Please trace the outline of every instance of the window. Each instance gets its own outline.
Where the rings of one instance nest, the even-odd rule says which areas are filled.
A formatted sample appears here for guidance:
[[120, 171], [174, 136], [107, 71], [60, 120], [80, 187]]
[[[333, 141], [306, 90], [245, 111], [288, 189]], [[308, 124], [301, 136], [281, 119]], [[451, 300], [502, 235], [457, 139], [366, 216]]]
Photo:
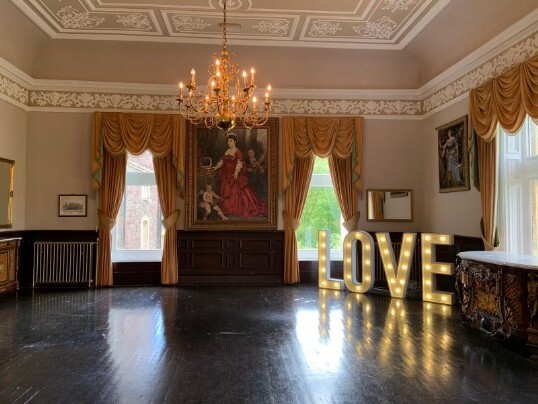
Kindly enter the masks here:
[[298, 246], [298, 256], [300, 260], [312, 260], [314, 261], [318, 259], [318, 232], [322, 229], [328, 229], [331, 233], [331, 259], [342, 260], [342, 241], [347, 233], [344, 227], [342, 226], [343, 220], [330, 174], [328, 160], [316, 157], [315, 163], [309, 190], [301, 218], [300, 219], [301, 224], [296, 233]]
[[151, 152], [147, 151], [139, 156], [128, 155], [125, 192], [113, 232], [112, 260], [116, 262], [121, 261], [161, 261], [164, 229], [161, 224], [162, 214], [160, 209], [152, 158]]
[[513, 253], [538, 255], [538, 127], [528, 116], [519, 132], [514, 136], [509, 136], [503, 132], [499, 144], [499, 226], [502, 245], [507, 252]]

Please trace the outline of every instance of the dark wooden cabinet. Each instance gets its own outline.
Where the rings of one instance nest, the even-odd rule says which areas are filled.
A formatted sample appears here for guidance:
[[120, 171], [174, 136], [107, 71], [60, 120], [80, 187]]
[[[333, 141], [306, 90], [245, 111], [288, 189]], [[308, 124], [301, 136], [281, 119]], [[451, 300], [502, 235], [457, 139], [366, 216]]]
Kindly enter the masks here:
[[538, 354], [538, 267], [533, 265], [534, 257], [538, 262], [538, 257], [516, 256], [492, 252], [460, 253], [457, 268], [457, 289], [464, 323], [489, 335], [501, 335], [506, 338], [515, 337], [525, 341], [533, 354], [535, 359]]
[[4, 293], [10, 291], [18, 289], [18, 253], [20, 238], [13, 238], [9, 239], [0, 239], [0, 293]]
[[280, 231], [256, 232], [185, 232], [177, 232], [179, 284], [212, 283], [282, 283], [283, 279], [284, 247], [284, 233]]

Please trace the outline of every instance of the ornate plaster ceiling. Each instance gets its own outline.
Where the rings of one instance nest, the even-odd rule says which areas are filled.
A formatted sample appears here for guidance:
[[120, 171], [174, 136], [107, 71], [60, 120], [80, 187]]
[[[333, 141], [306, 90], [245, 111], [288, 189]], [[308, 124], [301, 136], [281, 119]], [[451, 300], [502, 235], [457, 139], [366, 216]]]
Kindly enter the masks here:
[[[228, 20], [231, 24], [228, 37], [233, 43], [279, 46], [330, 47], [381, 49], [403, 49], [451, 0], [227, 0]], [[163, 42], [213, 43], [221, 39], [222, 0], [15, 0], [11, 0], [37, 25], [52, 38], [114, 40], [137, 40]]]

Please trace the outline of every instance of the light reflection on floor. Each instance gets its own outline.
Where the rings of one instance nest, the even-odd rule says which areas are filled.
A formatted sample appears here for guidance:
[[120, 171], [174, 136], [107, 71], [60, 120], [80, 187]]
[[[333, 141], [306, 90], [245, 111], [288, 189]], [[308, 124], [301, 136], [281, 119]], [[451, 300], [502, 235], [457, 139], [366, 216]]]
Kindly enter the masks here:
[[[160, 305], [150, 307], [116, 308], [112, 307], [109, 312], [107, 342], [109, 346], [109, 356], [112, 362], [114, 378], [113, 383], [122, 402], [135, 402], [141, 397], [151, 396], [149, 393], [162, 377], [162, 368], [163, 358], [166, 348], [166, 343], [163, 332], [163, 316]], [[140, 385], [141, 380], [146, 382]]]
[[[402, 370], [409, 378], [416, 374], [428, 375], [427, 379], [433, 381], [439, 378], [448, 378], [453, 370], [449, 356], [453, 341], [446, 329], [446, 319], [454, 315], [454, 308], [450, 306], [370, 295], [319, 289], [319, 303], [317, 312], [310, 309], [302, 308], [297, 312], [296, 335], [303, 352], [305, 361], [313, 374], [329, 373], [338, 373], [342, 356], [354, 355], [356, 364], [366, 361], [374, 361], [380, 369], [393, 370], [395, 357], [400, 361]], [[434, 339], [433, 334], [442, 336]], [[418, 346], [422, 352], [416, 352]]]

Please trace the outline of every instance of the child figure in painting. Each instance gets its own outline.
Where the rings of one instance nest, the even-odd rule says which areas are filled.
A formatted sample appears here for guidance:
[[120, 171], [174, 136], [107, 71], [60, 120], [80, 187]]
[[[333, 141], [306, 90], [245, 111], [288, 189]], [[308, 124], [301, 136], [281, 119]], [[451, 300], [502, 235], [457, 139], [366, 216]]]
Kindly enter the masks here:
[[216, 211], [219, 216], [222, 220], [229, 220], [223, 213], [221, 209], [218, 205], [218, 201], [223, 199], [215, 193], [212, 188], [212, 185], [208, 183], [205, 190], [202, 195], [202, 199], [198, 206], [204, 209], [204, 215], [203, 219], [207, 220], [212, 210]]

